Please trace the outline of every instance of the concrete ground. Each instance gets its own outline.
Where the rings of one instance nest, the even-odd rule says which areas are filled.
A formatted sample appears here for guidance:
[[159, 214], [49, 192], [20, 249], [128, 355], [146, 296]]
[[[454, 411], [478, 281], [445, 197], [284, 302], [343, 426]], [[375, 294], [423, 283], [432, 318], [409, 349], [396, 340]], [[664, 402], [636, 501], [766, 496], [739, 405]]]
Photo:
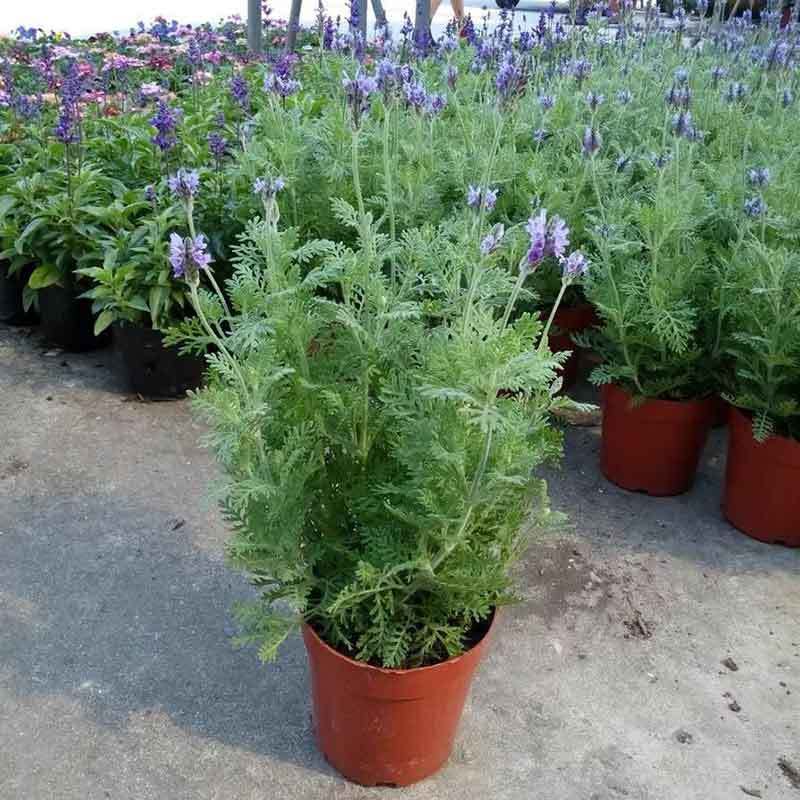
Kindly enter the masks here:
[[384, 797], [406, 800], [555, 800], [800, 798], [800, 552], [756, 543], [729, 527], [718, 513], [725, 433], [714, 433], [693, 492], [679, 498], [655, 499], [618, 490], [598, 475], [598, 429], [569, 430], [564, 468], [550, 476], [554, 503], [571, 515], [573, 528], [534, 544], [520, 572], [527, 601], [504, 614], [490, 655], [478, 674], [452, 760], [438, 776], [406, 790], [368, 789], [348, 784], [329, 768], [315, 748], [310, 727], [308, 673], [300, 638], [291, 640], [274, 666], [261, 666], [252, 651], [232, 648], [229, 605], [251, 591], [243, 578], [227, 569], [221, 555], [226, 532], [206, 495], [215, 467], [196, 441], [202, 433], [186, 402], [144, 403], [132, 398], [114, 375], [108, 351], [74, 357], [53, 351], [25, 331], [0, 327], [0, 800], [150, 800], [349, 800]]

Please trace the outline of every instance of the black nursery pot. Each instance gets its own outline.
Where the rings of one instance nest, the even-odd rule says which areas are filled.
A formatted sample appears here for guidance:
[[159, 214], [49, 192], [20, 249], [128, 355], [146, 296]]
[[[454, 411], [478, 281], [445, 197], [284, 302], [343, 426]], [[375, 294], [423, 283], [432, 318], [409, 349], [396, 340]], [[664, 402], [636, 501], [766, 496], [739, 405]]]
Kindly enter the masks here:
[[35, 324], [38, 316], [32, 311], [25, 312], [23, 306], [23, 290], [31, 271], [30, 269], [24, 269], [12, 275], [8, 274], [8, 264], [0, 262], [0, 322], [12, 325], [26, 325]]
[[176, 346], [165, 346], [162, 332], [126, 323], [117, 323], [113, 326], [115, 350], [125, 376], [134, 392], [149, 397], [180, 397], [188, 390], [197, 388], [201, 385], [206, 365], [204, 357], [195, 355], [182, 355]]
[[73, 286], [64, 287], [53, 285], [40, 290], [38, 295], [42, 330], [45, 336], [51, 343], [71, 352], [82, 352], [100, 348], [109, 342], [109, 335], [106, 331], [97, 338], [94, 334], [94, 320], [91, 300], [78, 297], [78, 293]]

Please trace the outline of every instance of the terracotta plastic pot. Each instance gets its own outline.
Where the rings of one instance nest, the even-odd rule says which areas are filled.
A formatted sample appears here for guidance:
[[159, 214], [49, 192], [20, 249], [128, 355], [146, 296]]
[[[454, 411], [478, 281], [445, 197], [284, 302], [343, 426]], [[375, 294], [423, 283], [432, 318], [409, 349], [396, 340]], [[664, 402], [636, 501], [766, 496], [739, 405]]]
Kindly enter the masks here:
[[714, 428], [724, 427], [728, 423], [729, 405], [722, 397], [718, 395], [714, 397], [714, 408], [712, 424]]
[[462, 655], [434, 665], [408, 670], [384, 669], [351, 659], [327, 645], [309, 625], [303, 625], [303, 635], [309, 658], [312, 686], [314, 727], [319, 746], [328, 761], [346, 778], [363, 785], [410, 785], [436, 772], [448, 759], [474, 672], [488, 646], [496, 616], [490, 628], [478, 643]]
[[[548, 336], [548, 343], [551, 351], [556, 352], [571, 351], [567, 361], [563, 365], [561, 371], [564, 390], [570, 387], [575, 383], [578, 372], [580, 349], [572, 340], [572, 334], [594, 326], [599, 322], [594, 307], [587, 303], [572, 307], [566, 307], [560, 306], [555, 315], [552, 326], [558, 330]], [[544, 321], [549, 318], [550, 310], [541, 313]]]
[[146, 397], [178, 397], [184, 395], [188, 389], [197, 389], [201, 384], [206, 365], [205, 359], [200, 356], [182, 355], [176, 347], [164, 346], [163, 334], [151, 328], [119, 323], [113, 326], [114, 346], [125, 376], [133, 391]]
[[727, 458], [723, 513], [734, 526], [751, 537], [769, 543], [779, 543], [795, 547], [800, 547], [800, 442], [785, 437], [773, 436], [760, 444], [753, 438], [751, 418], [736, 408], [731, 408], [729, 419], [729, 446]]
[[701, 453], [713, 420], [714, 410], [714, 397], [693, 401], [647, 400], [634, 407], [630, 393], [614, 385], [605, 385], [602, 392], [603, 408], [601, 451], [601, 468], [604, 475], [614, 483], [626, 489], [658, 496], [676, 495], [687, 491], [692, 485]]

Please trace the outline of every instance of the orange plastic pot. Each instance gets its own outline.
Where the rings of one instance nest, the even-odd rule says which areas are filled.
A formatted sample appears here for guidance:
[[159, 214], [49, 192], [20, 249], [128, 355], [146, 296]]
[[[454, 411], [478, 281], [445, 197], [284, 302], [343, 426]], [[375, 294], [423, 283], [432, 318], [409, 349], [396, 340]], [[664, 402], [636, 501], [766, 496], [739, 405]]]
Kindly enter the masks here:
[[406, 670], [384, 669], [351, 659], [326, 644], [309, 625], [303, 625], [303, 635], [309, 658], [312, 686], [314, 727], [319, 747], [329, 762], [346, 778], [363, 785], [410, 785], [434, 773], [442, 767], [449, 757], [474, 672], [487, 648], [494, 623], [493, 619], [489, 630], [477, 644], [462, 655], [434, 665]]
[[[597, 325], [598, 319], [594, 307], [587, 303], [572, 307], [559, 307], [554, 317], [553, 324], [557, 331], [548, 335], [548, 344], [552, 352], [559, 352], [570, 351], [570, 355], [561, 369], [563, 388], [567, 389], [575, 383], [578, 371], [580, 348], [572, 341], [572, 334]], [[542, 312], [542, 317], [544, 321], [548, 320], [550, 311]]]
[[647, 400], [634, 406], [632, 396], [617, 385], [605, 385], [602, 392], [603, 410], [601, 449], [601, 470], [609, 480], [623, 488], [658, 496], [680, 495], [692, 486], [701, 453], [713, 420], [715, 406], [713, 397], [692, 401]]
[[770, 543], [779, 543], [795, 547], [800, 547], [800, 442], [782, 436], [772, 436], [760, 444], [753, 438], [751, 418], [736, 408], [732, 408], [729, 417], [729, 438], [723, 506], [723, 514], [737, 529], [758, 540]]

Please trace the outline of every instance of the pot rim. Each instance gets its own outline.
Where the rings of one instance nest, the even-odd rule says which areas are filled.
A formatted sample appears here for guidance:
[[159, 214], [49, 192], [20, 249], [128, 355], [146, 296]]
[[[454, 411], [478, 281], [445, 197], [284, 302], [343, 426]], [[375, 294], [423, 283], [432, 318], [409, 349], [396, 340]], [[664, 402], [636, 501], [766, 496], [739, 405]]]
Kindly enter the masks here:
[[755, 447], [767, 448], [775, 453], [775, 460], [783, 461], [779, 455], [785, 455], [787, 463], [793, 465], [800, 462], [800, 441], [790, 437], [774, 433], [762, 442], [758, 442], [752, 435], [752, 413], [748, 410], [731, 404], [732, 418], [736, 427], [741, 429], [747, 427], [749, 435], [749, 442]]
[[[663, 408], [670, 408], [674, 409], [695, 407], [700, 408], [707, 405], [711, 405], [717, 400], [719, 396], [712, 392], [702, 397], [683, 400], [672, 400], [666, 399], [645, 397], [643, 402], [633, 408], [638, 409], [648, 407], [655, 408], [660, 405]], [[624, 396], [630, 401], [634, 396], [630, 391], [615, 383], [602, 384], [601, 390], [603, 394], [613, 391]]]
[[457, 656], [429, 665], [404, 669], [380, 667], [354, 659], [340, 652], [323, 640], [310, 624], [303, 620], [302, 625], [302, 632], [313, 640], [314, 644], [331, 655], [353, 667], [362, 669], [374, 675], [396, 676], [429, 675], [435, 671], [450, 667], [466, 659], [478, 655], [487, 644], [494, 631], [500, 610], [498, 606], [492, 612], [491, 621], [482, 638], [466, 651]]

